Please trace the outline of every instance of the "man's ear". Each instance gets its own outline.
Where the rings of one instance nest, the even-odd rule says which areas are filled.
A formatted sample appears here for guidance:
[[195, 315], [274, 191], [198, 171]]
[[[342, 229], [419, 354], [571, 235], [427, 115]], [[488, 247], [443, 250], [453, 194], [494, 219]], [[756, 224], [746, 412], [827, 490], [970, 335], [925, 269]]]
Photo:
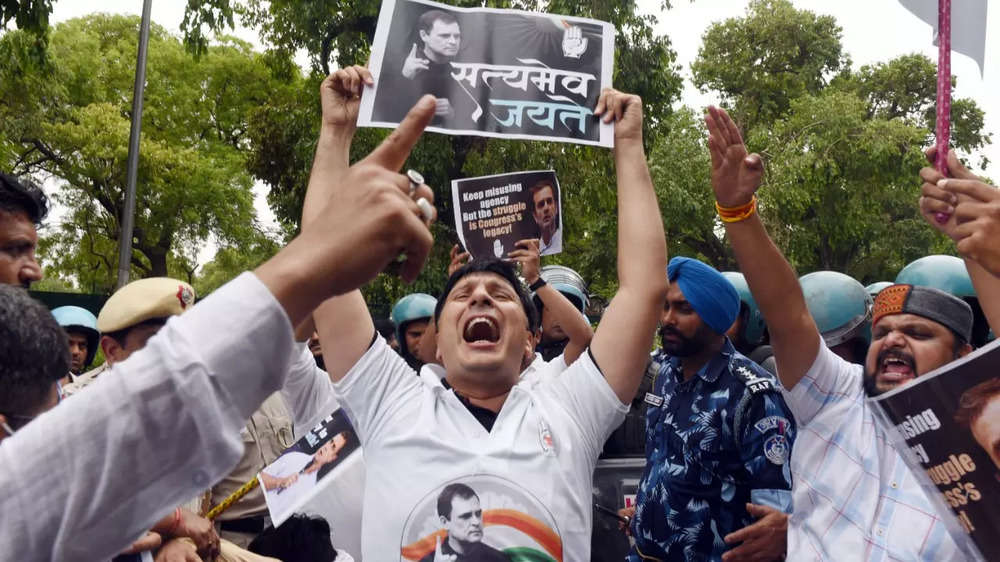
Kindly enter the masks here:
[[112, 365], [119, 360], [124, 350], [117, 340], [107, 335], [102, 335], [99, 343], [108, 365]]
[[428, 33], [424, 30], [420, 30], [418, 33], [420, 38], [422, 42], [426, 43], [426, 42], [428, 38]]
[[968, 343], [964, 343], [959, 349], [956, 355], [956, 359], [962, 357], [972, 352], [975, 349]]

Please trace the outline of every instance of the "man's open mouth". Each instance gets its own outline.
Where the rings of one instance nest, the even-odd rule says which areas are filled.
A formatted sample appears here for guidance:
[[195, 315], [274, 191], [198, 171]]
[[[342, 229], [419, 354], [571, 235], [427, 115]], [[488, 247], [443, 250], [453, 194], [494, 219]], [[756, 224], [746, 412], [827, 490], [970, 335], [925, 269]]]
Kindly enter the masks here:
[[488, 316], [474, 316], [467, 322], [463, 331], [463, 337], [466, 342], [471, 343], [495, 343], [499, 341], [500, 333], [499, 327], [494, 319]]
[[913, 358], [903, 354], [895, 353], [890, 353], [881, 358], [879, 365], [880, 374], [885, 382], [903, 382], [911, 378], [915, 377], [915, 364]]

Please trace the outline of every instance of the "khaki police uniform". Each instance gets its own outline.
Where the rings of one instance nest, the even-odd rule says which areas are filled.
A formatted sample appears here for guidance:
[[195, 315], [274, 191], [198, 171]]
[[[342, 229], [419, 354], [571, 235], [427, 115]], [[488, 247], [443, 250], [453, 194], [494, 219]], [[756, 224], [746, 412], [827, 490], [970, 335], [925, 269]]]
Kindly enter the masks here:
[[[292, 420], [280, 395], [274, 392], [252, 416], [241, 432], [245, 449], [242, 457], [232, 472], [210, 490], [210, 505], [216, 506], [256, 476], [258, 472], [281, 456], [282, 452], [294, 443]], [[263, 491], [258, 486], [215, 518], [221, 537], [245, 548], [270, 522]]]

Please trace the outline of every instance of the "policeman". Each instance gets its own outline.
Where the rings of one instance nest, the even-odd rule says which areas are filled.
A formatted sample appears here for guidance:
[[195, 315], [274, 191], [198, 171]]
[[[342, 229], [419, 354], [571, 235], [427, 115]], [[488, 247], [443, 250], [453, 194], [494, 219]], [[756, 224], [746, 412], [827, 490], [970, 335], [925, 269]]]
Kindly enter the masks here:
[[[785, 541], [759, 540], [757, 533], [770, 533], [770, 529], [787, 527], [787, 515], [792, 507], [789, 457], [797, 430], [774, 377], [737, 351], [725, 335], [737, 316], [741, 302], [734, 287], [715, 269], [695, 259], [674, 257], [667, 266], [670, 285], [660, 322], [661, 349], [655, 357], [661, 366], [651, 391], [647, 395], [647, 464], [640, 483], [630, 531], [635, 543], [626, 560], [717, 560], [734, 545], [725, 541], [732, 533], [743, 530], [741, 542], [763, 549], [752, 554], [758, 559], [775, 559], [784, 556]], [[761, 526], [754, 523], [757, 518], [769, 520]]]
[[827, 347], [839, 356], [852, 363], [863, 364], [871, 340], [872, 298], [867, 289], [854, 279], [842, 273], [831, 271], [818, 271], [802, 276], [799, 280], [808, 308]]
[[390, 314], [390, 318], [396, 327], [396, 335], [400, 354], [414, 370], [419, 370], [423, 363], [419, 358], [420, 342], [434, 313], [437, 299], [430, 295], [423, 293], [413, 293], [398, 300]]
[[721, 274], [735, 287], [740, 299], [740, 312], [735, 321], [726, 334], [738, 351], [766, 369], [772, 374], [776, 374], [775, 364], [772, 348], [767, 343], [766, 323], [750, 291], [743, 274], [739, 272], [728, 271]]
[[[133, 281], [112, 295], [101, 310], [96, 324], [102, 334], [101, 347], [110, 365], [124, 360], [134, 352], [144, 347], [149, 339], [155, 335], [171, 316], [179, 315], [195, 303], [195, 291], [188, 283], [168, 278], [153, 278]], [[208, 491], [204, 497], [188, 506], [196, 514], [205, 512], [211, 505], [216, 505], [254, 477], [260, 469], [277, 459], [285, 448], [293, 444], [292, 422], [280, 395], [276, 393], [270, 396], [251, 417], [241, 431], [244, 447], [244, 454], [232, 472]], [[220, 527], [219, 536], [244, 548], [266, 527], [269, 522], [263, 493], [258, 489], [248, 494], [217, 518], [216, 522]]]
[[76, 306], [63, 306], [52, 310], [53, 316], [66, 333], [71, 357], [70, 372], [60, 383], [65, 386], [83, 374], [84, 370], [91, 364], [97, 351], [99, 335], [97, 328], [97, 319], [89, 310]]
[[964, 262], [958, 257], [947, 255], [930, 255], [915, 260], [902, 269], [896, 277], [896, 283], [936, 288], [959, 298], [969, 304], [973, 311], [974, 319], [972, 337], [969, 343], [978, 348], [987, 343], [990, 329]]
[[[584, 280], [577, 272], [570, 268], [558, 265], [549, 265], [541, 268], [539, 280], [530, 287], [534, 293], [544, 285], [549, 285], [568, 299], [580, 313], [584, 314], [589, 301]], [[550, 361], [563, 353], [570, 339], [556, 315], [547, 312], [541, 299], [536, 293], [533, 297], [534, 303], [541, 316], [541, 339], [535, 350], [546, 361]]]

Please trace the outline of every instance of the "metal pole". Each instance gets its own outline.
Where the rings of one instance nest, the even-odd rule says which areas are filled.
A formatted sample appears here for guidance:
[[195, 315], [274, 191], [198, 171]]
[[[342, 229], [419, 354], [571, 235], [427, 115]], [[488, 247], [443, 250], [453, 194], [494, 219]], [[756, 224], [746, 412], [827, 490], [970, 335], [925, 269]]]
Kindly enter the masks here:
[[127, 183], [124, 209], [120, 218], [119, 255], [117, 283], [115, 287], [120, 288], [129, 282], [136, 199], [136, 188], [144, 89], [146, 70], [147, 49], [150, 24], [151, 0], [143, 0], [143, 6], [138, 49], [133, 98], [127, 170]]

